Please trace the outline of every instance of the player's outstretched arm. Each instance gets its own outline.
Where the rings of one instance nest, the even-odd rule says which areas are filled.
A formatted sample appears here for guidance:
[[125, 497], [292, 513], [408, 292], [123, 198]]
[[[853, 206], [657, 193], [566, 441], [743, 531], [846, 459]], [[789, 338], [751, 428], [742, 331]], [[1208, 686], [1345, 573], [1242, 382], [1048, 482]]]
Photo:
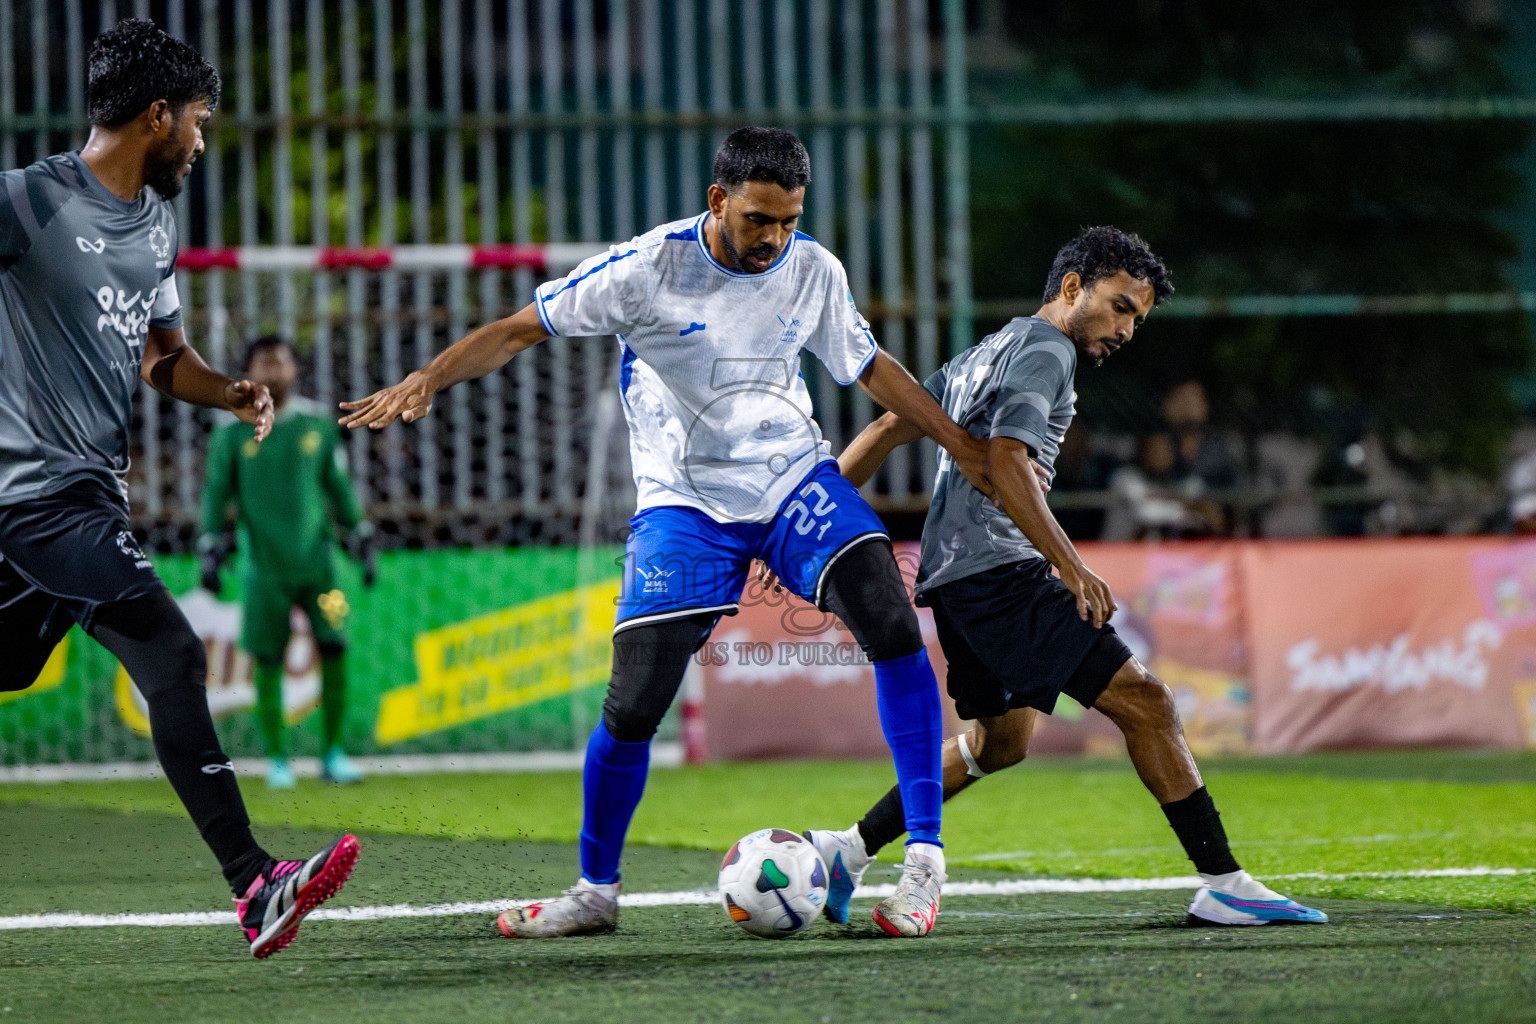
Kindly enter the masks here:
[[878, 348], [874, 357], [859, 379], [861, 386], [878, 403], [932, 439], [951, 454], [965, 478], [989, 497], [994, 493], [985, 473], [987, 444], [972, 437], [952, 420], [934, 398], [898, 363]]
[[398, 419], [410, 423], [430, 413], [433, 396], [442, 390], [460, 382], [481, 377], [498, 369], [516, 355], [549, 337], [534, 306], [530, 304], [511, 316], [480, 327], [439, 354], [425, 366], [411, 373], [399, 383], [359, 400], [340, 403], [340, 408], [348, 412], [337, 421], [348, 430], [366, 426], [377, 431]]
[[1075, 548], [1050, 511], [1027, 445], [1013, 438], [995, 437], [987, 445], [986, 470], [996, 489], [998, 503], [1040, 553], [1058, 569], [1063, 583], [1077, 596], [1079, 616], [1099, 629], [1118, 608], [1108, 585], [1085, 567]]
[[234, 413], [242, 421], [254, 426], [256, 441], [262, 441], [270, 431], [274, 420], [272, 400], [266, 387], [247, 380], [235, 380], [211, 369], [187, 342], [183, 328], [150, 328], [146, 339], [144, 355], [141, 366], [141, 378], [157, 390], [179, 400], [203, 407], [224, 409]]
[[861, 487], [870, 480], [879, 467], [895, 449], [923, 437], [922, 429], [888, 411], [864, 429], [848, 446], [838, 458], [838, 464], [841, 475], [857, 487]]

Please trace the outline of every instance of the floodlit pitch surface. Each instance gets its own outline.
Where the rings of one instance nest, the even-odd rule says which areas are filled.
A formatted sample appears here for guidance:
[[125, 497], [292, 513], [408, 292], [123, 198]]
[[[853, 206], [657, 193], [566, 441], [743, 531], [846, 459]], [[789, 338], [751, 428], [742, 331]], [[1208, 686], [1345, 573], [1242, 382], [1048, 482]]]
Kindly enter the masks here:
[[[628, 907], [614, 936], [518, 943], [497, 935], [489, 912], [362, 921], [312, 920], [294, 946], [265, 964], [249, 960], [233, 925], [15, 928], [22, 915], [228, 912], [214, 866], [163, 782], [0, 786], [0, 1024], [23, 1021], [557, 1021], [1230, 1020], [1536, 1021], [1536, 797], [1536, 755], [1403, 753], [1211, 761], [1206, 774], [1243, 862], [1261, 876], [1297, 875], [1276, 886], [1330, 912], [1332, 925], [1225, 929], [1184, 927], [1189, 889], [948, 896], [937, 932], [921, 942], [886, 939], [867, 918], [872, 899], [856, 900], [854, 924], [776, 943], [750, 938], [710, 904]], [[279, 855], [308, 854], [343, 824], [363, 836], [363, 855], [353, 880], [331, 908], [413, 908], [550, 895], [572, 881], [580, 798], [575, 775], [383, 777], [346, 791], [309, 783], [281, 797], [246, 779], [261, 838]], [[946, 826], [953, 878], [982, 883], [1018, 879], [1161, 879], [1190, 873], [1169, 831], [1124, 762], [1036, 761], [981, 783], [948, 807]], [[628, 893], [678, 893], [710, 886], [722, 848], [761, 825], [844, 825], [890, 782], [888, 766], [794, 763], [657, 771], [634, 827], [625, 880]], [[895, 864], [881, 863], [866, 881], [891, 883]]]

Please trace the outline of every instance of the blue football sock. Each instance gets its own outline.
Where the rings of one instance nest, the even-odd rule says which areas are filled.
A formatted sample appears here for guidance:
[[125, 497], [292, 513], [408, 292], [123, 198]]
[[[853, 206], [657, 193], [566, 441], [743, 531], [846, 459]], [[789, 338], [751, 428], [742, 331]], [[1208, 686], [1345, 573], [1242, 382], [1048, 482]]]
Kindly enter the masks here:
[[940, 837], [941, 810], [943, 799], [942, 768], [942, 713], [935, 676], [925, 649], [912, 655], [874, 663], [878, 710], [883, 732], [892, 752], [908, 835], [907, 843], [922, 842], [943, 846]]
[[619, 881], [619, 864], [628, 827], [644, 791], [648, 767], [650, 742], [621, 742], [613, 738], [605, 724], [599, 723], [587, 745], [583, 776], [584, 804], [583, 824], [580, 835], [580, 853], [583, 877], [594, 883], [610, 883]]

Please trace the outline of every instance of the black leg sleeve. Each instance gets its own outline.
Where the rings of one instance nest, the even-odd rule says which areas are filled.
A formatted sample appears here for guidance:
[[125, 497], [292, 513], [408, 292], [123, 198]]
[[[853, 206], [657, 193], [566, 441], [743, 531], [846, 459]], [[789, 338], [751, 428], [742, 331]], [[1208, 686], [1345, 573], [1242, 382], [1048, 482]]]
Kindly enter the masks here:
[[886, 845], [900, 837], [906, 831], [905, 818], [899, 787], [893, 786], [870, 810], [857, 824], [867, 852], [871, 857]]
[[163, 770], [238, 896], [270, 858], [255, 842], [230, 760], [222, 751], [208, 708], [206, 690], [206, 658], [203, 644], [166, 590], [100, 607], [92, 621], [91, 634], [118, 658], [146, 699], [153, 741]]
[[56, 607], [56, 601], [52, 596], [34, 591], [0, 609], [0, 634], [5, 646], [5, 655], [0, 660], [0, 692], [27, 690], [37, 678], [57, 644], [72, 623], [68, 615]]
[[718, 616], [715, 612], [621, 630], [614, 636], [613, 674], [603, 706], [603, 720], [613, 738], [621, 742], [644, 742], [651, 739], [675, 697], [687, 668], [688, 660], [706, 640]]
[[854, 636], [871, 663], [911, 656], [924, 647], [921, 630], [889, 541], [875, 538], [858, 546], [841, 556], [832, 566], [825, 591], [824, 602]]

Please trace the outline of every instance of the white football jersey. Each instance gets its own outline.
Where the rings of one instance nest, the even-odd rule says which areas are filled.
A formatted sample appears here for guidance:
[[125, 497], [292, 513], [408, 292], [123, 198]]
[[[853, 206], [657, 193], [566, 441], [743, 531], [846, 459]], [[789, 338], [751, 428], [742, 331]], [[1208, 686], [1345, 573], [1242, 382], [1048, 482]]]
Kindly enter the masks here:
[[831, 454], [812, 416], [810, 397], [798, 366], [802, 347], [815, 354], [841, 385], [853, 384], [875, 355], [876, 344], [852, 299], [842, 263], [809, 236], [796, 232], [772, 266], [760, 274], [739, 273], [717, 262], [704, 244], [705, 215], [664, 225], [584, 262], [565, 278], [540, 285], [534, 300], [546, 330], [557, 336], [617, 335], [621, 346], [621, 387], [639, 508], [682, 506], [696, 508], [720, 522], [765, 522], [771, 519], [794, 485]]

